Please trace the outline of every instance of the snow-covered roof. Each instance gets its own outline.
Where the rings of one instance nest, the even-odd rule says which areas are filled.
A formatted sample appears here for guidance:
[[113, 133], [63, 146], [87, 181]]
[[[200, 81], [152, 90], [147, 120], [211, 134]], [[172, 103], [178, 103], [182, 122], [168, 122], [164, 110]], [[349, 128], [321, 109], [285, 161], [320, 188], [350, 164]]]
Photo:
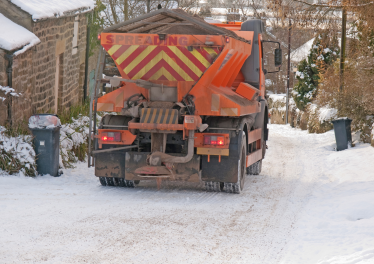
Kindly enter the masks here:
[[22, 53], [36, 44], [40, 43], [39, 39], [36, 35], [29, 31], [25, 28], [15, 23], [0, 13], [0, 48], [9, 51], [15, 50], [21, 48], [23, 48], [15, 53], [15, 55]]
[[11, 0], [12, 3], [31, 15], [33, 20], [45, 19], [51, 17], [58, 17], [64, 15], [64, 13], [69, 12], [76, 11], [74, 10], [86, 11], [93, 10], [95, 2], [92, 0]]
[[292, 52], [291, 53], [291, 60], [298, 63], [304, 59], [306, 59], [308, 55], [310, 50], [312, 47], [314, 40], [314, 38], [305, 43], [301, 46]]

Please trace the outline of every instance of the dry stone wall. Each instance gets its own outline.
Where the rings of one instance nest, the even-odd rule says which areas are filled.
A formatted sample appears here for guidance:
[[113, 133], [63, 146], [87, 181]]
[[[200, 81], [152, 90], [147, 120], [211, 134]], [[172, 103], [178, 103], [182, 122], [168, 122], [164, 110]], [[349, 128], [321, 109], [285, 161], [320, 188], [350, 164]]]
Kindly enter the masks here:
[[32, 60], [33, 54], [32, 50], [27, 50], [27, 51], [17, 56], [13, 59], [12, 88], [15, 89], [16, 93], [21, 94], [19, 97], [13, 96], [8, 96], [5, 102], [11, 100], [12, 118], [12, 123], [17, 124], [21, 124], [22, 121], [26, 119], [31, 115], [33, 111], [32, 104], [32, 82], [29, 81], [32, 80]]
[[79, 82], [82, 74], [85, 74], [81, 70], [85, 62], [86, 32], [86, 18], [84, 14], [78, 16], [79, 20], [77, 50], [76, 54], [72, 55], [75, 17], [64, 17], [57, 19], [52, 19], [35, 23], [33, 27], [33, 33], [39, 37], [41, 44], [37, 45], [33, 58], [33, 66], [35, 74], [35, 85], [34, 104], [37, 112], [47, 111], [54, 108], [55, 104], [55, 81], [56, 71], [59, 71], [58, 88], [58, 107], [59, 111], [79, 102], [82, 98], [83, 87]]
[[[7, 84], [6, 69], [7, 65], [6, 61], [4, 57], [5, 53], [6, 52], [0, 49], [0, 85], [2, 86], [6, 86]], [[7, 118], [7, 105], [5, 101], [1, 100], [0, 101], [0, 125], [3, 125], [5, 122]], [[2, 92], [0, 92], [0, 97], [4, 97], [4, 93]]]
[[[68, 109], [72, 105], [81, 102], [83, 98], [83, 89], [85, 70], [85, 59], [87, 24], [87, 19], [85, 14], [81, 14], [77, 16], [54, 18], [32, 23], [31, 31], [42, 41], [38, 44], [20, 55], [14, 57], [13, 74], [13, 82], [12, 87], [18, 93], [22, 93], [21, 97], [12, 99], [12, 123], [15, 124], [28, 119], [30, 115], [37, 113], [54, 112], [57, 105], [58, 112]], [[0, 85], [7, 86], [7, 81], [6, 68], [8, 63], [4, 58], [5, 51], [0, 49]], [[4, 125], [7, 121], [8, 113], [7, 109], [8, 105], [7, 99], [2, 103], [0, 99], [0, 125]], [[78, 22], [78, 27], [77, 42], [75, 46], [77, 52], [73, 52], [74, 23]], [[91, 66], [88, 71], [95, 67]], [[58, 95], [56, 104], [56, 94]]]

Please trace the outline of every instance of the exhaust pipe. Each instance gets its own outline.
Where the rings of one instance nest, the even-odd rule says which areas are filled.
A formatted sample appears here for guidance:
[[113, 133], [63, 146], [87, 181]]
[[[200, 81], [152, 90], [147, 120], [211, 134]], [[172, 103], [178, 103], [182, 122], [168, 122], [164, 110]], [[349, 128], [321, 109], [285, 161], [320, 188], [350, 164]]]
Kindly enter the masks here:
[[182, 157], [168, 155], [168, 154], [160, 152], [156, 152], [152, 153], [149, 157], [149, 164], [152, 166], [161, 166], [162, 163], [187, 163], [193, 158], [194, 152], [194, 130], [190, 130], [189, 132], [188, 143], [188, 151], [186, 156]]

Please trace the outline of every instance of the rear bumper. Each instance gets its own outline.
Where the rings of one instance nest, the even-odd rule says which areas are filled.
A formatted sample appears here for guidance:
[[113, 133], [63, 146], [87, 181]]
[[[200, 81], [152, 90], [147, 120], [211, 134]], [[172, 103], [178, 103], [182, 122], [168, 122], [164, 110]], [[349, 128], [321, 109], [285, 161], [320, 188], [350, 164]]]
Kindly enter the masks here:
[[[163, 180], [177, 181], [200, 182], [201, 178], [200, 163], [200, 155], [193, 155], [192, 159], [188, 163], [183, 163], [165, 164], [168, 169], [171, 173], [170, 177], [163, 178]], [[147, 166], [147, 159], [150, 154], [149, 152], [126, 152], [125, 157], [125, 180], [153, 180], [157, 178], [154, 176], [150, 176], [140, 175], [134, 171], [138, 169]], [[183, 156], [186, 154], [172, 154], [172, 156]]]

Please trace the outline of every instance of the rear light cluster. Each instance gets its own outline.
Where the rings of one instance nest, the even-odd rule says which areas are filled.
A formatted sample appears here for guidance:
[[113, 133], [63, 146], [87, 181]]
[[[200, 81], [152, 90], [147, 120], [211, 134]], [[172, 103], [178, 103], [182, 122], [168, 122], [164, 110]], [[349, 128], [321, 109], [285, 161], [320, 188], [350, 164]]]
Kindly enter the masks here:
[[121, 140], [121, 133], [119, 132], [104, 132], [102, 133], [101, 134], [101, 140], [103, 141], [107, 141], [120, 142]]
[[204, 136], [204, 145], [212, 145], [223, 146], [225, 144], [224, 137], [222, 136]]

